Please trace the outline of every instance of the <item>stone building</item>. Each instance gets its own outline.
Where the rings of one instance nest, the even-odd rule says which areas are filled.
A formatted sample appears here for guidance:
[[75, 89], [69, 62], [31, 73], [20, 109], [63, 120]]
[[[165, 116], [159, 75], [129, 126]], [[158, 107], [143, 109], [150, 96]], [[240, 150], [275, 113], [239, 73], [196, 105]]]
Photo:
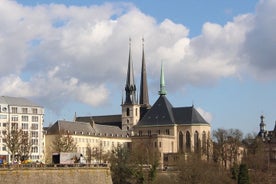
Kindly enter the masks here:
[[274, 129], [269, 131], [270, 130], [266, 130], [266, 125], [264, 121], [265, 117], [262, 115], [261, 114], [260, 121], [261, 119], [259, 126], [260, 126], [260, 130], [258, 134], [258, 138], [259, 136], [265, 144], [265, 150], [269, 159], [267, 160], [271, 163], [275, 165], [276, 165], [276, 121], [275, 124]]
[[[112, 142], [120, 142], [120, 144], [127, 144], [131, 142], [131, 148], [143, 151], [147, 151], [147, 149], [155, 150], [160, 153], [160, 163], [166, 162], [171, 159], [169, 157], [179, 153], [186, 153], [200, 149], [207, 153], [210, 148], [208, 143], [210, 136], [211, 126], [199, 113], [194, 106], [184, 107], [173, 107], [167, 98], [166, 94], [164, 73], [162, 64], [161, 71], [161, 75], [159, 97], [152, 107], [149, 103], [147, 76], [144, 49], [144, 41], [142, 47], [142, 58], [141, 75], [139, 99], [136, 92], [137, 88], [134, 78], [134, 74], [131, 50], [131, 42], [129, 46], [128, 66], [125, 87], [125, 93], [121, 105], [122, 114], [99, 116], [82, 116], [76, 117], [75, 122], [67, 122], [57, 121], [47, 132], [46, 145], [50, 144], [49, 140], [53, 139], [48, 137], [59, 133], [56, 130], [62, 130], [69, 131], [77, 142], [79, 151], [83, 153], [88, 140], [106, 141], [106, 144], [112, 145]], [[109, 147], [105, 149], [108, 150], [113, 147]], [[80, 142], [84, 139], [84, 143]], [[55, 131], [52, 130], [55, 126]], [[78, 128], [83, 127], [82, 130]]]
[[43, 131], [44, 115], [44, 108], [41, 106], [36, 104], [29, 100], [25, 98], [15, 97], [1, 96], [0, 99], [0, 159], [8, 162], [11, 161], [11, 155], [8, 150], [8, 148], [6, 144], [5, 135], [9, 130], [14, 129], [22, 130], [24, 134], [25, 133], [29, 135], [30, 143], [31, 146], [29, 159], [33, 161], [39, 161], [43, 160], [43, 143], [44, 145], [43, 138], [43, 134], [42, 129]]
[[51, 127], [46, 130], [45, 141], [46, 150], [45, 155], [45, 163], [52, 163], [52, 153], [57, 152], [54, 149], [54, 142], [57, 136], [61, 134], [67, 134], [71, 136], [76, 144], [77, 152], [82, 154], [86, 158], [89, 156], [87, 151], [90, 149], [92, 153], [90, 154], [94, 155], [91, 162], [100, 162], [105, 160], [101, 156], [109, 153], [115, 148], [119, 146], [125, 146], [129, 147], [129, 144], [131, 141], [126, 131], [122, 131], [118, 126], [110, 125], [105, 125], [97, 124], [93, 121], [90, 123], [86, 122], [82, 122], [76, 121], [77, 122], [63, 121], [56, 121]]
[[202, 150], [205, 155], [211, 151], [209, 146], [211, 126], [200, 114], [195, 108], [194, 106], [182, 107], [173, 107], [166, 95], [167, 94], [165, 86], [164, 70], [162, 65], [161, 69], [160, 86], [159, 97], [152, 107], [144, 115], [134, 128], [135, 135], [131, 137], [133, 149], [141, 149], [148, 150], [146, 149], [156, 150], [160, 155], [159, 162], [161, 166], [165, 165], [176, 164], [171, 161], [178, 153], [187, 153]]

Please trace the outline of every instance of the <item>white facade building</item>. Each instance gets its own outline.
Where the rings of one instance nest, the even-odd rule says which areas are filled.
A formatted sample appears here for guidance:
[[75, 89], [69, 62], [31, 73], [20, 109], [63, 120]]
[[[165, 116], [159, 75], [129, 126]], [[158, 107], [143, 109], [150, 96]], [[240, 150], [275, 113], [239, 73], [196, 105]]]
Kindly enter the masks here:
[[6, 145], [5, 134], [8, 128], [15, 127], [19, 130], [28, 133], [30, 139], [31, 145], [30, 154], [29, 159], [33, 161], [39, 161], [43, 160], [43, 139], [43, 134], [42, 129], [43, 131], [44, 113], [44, 108], [34, 103], [27, 99], [19, 97], [15, 97], [1, 96], [0, 99], [0, 158], [2, 161], [11, 162], [11, 156]]

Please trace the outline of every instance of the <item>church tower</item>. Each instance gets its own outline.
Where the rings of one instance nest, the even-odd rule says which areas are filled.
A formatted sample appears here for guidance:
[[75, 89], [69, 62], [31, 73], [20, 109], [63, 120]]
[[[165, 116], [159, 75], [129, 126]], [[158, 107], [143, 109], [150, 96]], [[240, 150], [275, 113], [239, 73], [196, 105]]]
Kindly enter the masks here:
[[125, 99], [123, 103], [122, 104], [122, 130], [127, 131], [132, 130], [132, 128], [135, 124], [136, 125], [140, 118], [140, 109], [137, 98], [136, 93], [136, 87], [134, 77], [134, 73], [132, 60], [131, 51], [131, 38], [129, 41], [129, 53], [128, 66], [126, 83], [125, 88]]
[[141, 119], [144, 115], [150, 108], [148, 92], [147, 78], [146, 65], [145, 61], [144, 46], [144, 39], [142, 39], [142, 61], [141, 72], [140, 89], [140, 96], [139, 100], [140, 108], [140, 117]]

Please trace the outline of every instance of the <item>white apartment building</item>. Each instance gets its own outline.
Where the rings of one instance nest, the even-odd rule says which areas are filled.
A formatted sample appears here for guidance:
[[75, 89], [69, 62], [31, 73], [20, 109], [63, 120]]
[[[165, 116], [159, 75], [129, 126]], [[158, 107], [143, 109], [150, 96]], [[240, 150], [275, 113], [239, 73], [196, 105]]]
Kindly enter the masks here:
[[29, 159], [33, 161], [40, 161], [44, 159], [43, 152], [44, 152], [43, 147], [44, 149], [43, 142], [43, 132], [44, 112], [44, 108], [40, 106], [25, 98], [15, 97], [1, 96], [0, 99], [0, 158], [2, 161], [11, 162], [11, 156], [6, 145], [5, 134], [8, 128], [15, 127], [19, 130], [21, 130], [26, 133], [28, 133], [31, 144], [31, 147]]

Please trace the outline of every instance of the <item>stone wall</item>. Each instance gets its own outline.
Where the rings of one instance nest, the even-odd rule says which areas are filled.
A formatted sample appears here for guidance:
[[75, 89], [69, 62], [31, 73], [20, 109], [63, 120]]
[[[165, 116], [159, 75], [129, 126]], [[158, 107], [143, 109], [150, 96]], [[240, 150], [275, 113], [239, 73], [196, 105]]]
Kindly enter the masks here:
[[44, 167], [46, 168], [11, 168], [3, 169], [5, 168], [0, 169], [0, 184], [58, 184], [112, 184], [111, 174], [109, 168], [94, 168], [78, 167], [69, 168], [71, 167], [57, 168], [50, 168]]

